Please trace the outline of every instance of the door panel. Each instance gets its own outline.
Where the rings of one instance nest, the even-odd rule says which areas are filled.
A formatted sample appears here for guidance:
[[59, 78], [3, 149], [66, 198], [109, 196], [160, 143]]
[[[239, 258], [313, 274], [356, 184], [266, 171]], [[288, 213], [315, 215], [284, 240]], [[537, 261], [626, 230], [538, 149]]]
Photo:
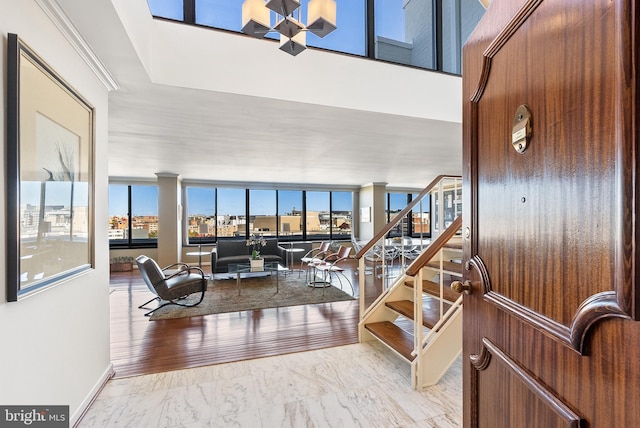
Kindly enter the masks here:
[[[624, 424], [640, 422], [640, 407], [623, 399], [640, 394], [640, 323], [631, 320], [638, 317], [634, 214], [636, 209], [637, 121], [636, 113], [638, 20], [636, 0], [593, 1], [534, 0], [519, 2], [495, 0], [464, 47], [464, 178], [465, 182], [464, 225], [471, 232], [464, 243], [465, 279], [472, 280], [473, 292], [464, 301], [465, 414], [465, 426], [571, 426], [583, 419], [584, 426], [612, 426], [612, 419]], [[516, 109], [526, 104], [532, 115], [532, 132], [525, 151], [519, 154], [511, 144]], [[629, 373], [631, 378], [621, 379], [621, 372]], [[614, 397], [615, 405], [603, 397]]]
[[[581, 420], [565, 403], [544, 385], [540, 383], [525, 369], [507, 355], [489, 340], [485, 338], [481, 354], [472, 357], [472, 363], [476, 370], [473, 374], [472, 382], [475, 388], [490, 393], [478, 395], [477, 419], [480, 426], [524, 427], [528, 426], [561, 427], [578, 427]], [[510, 405], [511, 401], [518, 402], [518, 406]]]

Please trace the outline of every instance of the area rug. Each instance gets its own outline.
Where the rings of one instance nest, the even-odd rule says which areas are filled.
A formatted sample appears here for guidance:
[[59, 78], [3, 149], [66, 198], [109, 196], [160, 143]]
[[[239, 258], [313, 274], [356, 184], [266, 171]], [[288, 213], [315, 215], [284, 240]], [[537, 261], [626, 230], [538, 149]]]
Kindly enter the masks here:
[[[276, 279], [269, 276], [242, 277], [239, 296], [235, 276], [227, 276], [208, 281], [208, 288], [203, 300], [199, 305], [189, 308], [173, 305], [169, 305], [159, 309], [150, 315], [150, 320], [170, 319], [222, 313], [271, 308], [351, 300], [355, 298], [334, 285], [323, 289], [306, 286], [304, 277], [299, 278], [297, 274], [285, 275], [281, 274], [279, 280], [279, 292], [276, 293]], [[199, 293], [188, 298], [184, 302], [198, 301]], [[351, 292], [349, 285], [343, 280], [344, 289]]]

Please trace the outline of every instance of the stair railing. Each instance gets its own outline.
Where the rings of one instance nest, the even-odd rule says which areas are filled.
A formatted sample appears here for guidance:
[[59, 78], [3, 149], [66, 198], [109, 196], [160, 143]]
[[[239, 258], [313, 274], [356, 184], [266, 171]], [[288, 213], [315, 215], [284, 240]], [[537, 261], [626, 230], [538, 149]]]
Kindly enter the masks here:
[[[433, 259], [436, 255], [440, 254], [445, 245], [451, 240], [462, 227], [462, 216], [458, 216], [427, 248], [407, 269], [405, 273], [406, 275], [414, 278], [414, 318], [416, 321], [414, 324], [414, 354], [423, 348], [424, 342], [422, 327], [422, 304], [423, 296], [422, 289], [423, 273], [422, 268]], [[440, 318], [439, 322], [443, 320], [444, 304], [442, 273], [440, 275]], [[443, 272], [443, 261], [441, 255], [440, 260], [440, 272]], [[430, 331], [437, 331], [435, 327]]]
[[[365, 300], [367, 261], [373, 263], [372, 275], [381, 277], [382, 285], [379, 295], [374, 298], [374, 303], [367, 308], [373, 307], [390, 288], [396, 282], [404, 275], [407, 256], [405, 243], [412, 238], [404, 235], [407, 229], [401, 222], [409, 220], [409, 216], [417, 206], [421, 209], [418, 215], [419, 223], [415, 223], [413, 216], [410, 220], [414, 227], [420, 227], [420, 237], [416, 246], [424, 253], [425, 248], [431, 248], [430, 241], [424, 234], [424, 212], [422, 205], [424, 199], [438, 189], [442, 191], [443, 183], [449, 180], [458, 181], [462, 179], [458, 176], [440, 175], [433, 180], [424, 190], [393, 218], [369, 241], [362, 245], [354, 256], [359, 262], [358, 266], [359, 278], [359, 312], [362, 319], [367, 309]], [[387, 237], [392, 230], [400, 225], [401, 235], [397, 241], [388, 242]], [[440, 196], [439, 209], [432, 214], [442, 220], [442, 212], [443, 202]], [[396, 259], [400, 262], [397, 276], [393, 277], [393, 264]], [[425, 260], [421, 255], [410, 264], [414, 266], [418, 259]], [[398, 253], [394, 255], [394, 250], [400, 248]], [[439, 230], [445, 229], [441, 226]], [[388, 247], [392, 247], [391, 252]]]
[[[412, 386], [423, 385], [423, 371], [420, 365], [426, 363], [421, 359], [421, 354], [430, 341], [459, 307], [463, 304], [461, 295], [446, 312], [444, 311], [443, 254], [444, 247], [460, 230], [462, 226], [462, 216], [458, 216], [406, 270], [405, 275], [413, 278], [414, 306], [414, 321], [413, 328], [414, 347], [412, 354], [415, 358], [412, 364], [415, 365], [415, 376], [412, 380]], [[440, 284], [439, 318], [435, 325], [425, 335], [423, 331], [423, 293], [422, 286], [424, 278], [424, 268], [435, 256], [439, 256], [440, 263], [439, 286]]]

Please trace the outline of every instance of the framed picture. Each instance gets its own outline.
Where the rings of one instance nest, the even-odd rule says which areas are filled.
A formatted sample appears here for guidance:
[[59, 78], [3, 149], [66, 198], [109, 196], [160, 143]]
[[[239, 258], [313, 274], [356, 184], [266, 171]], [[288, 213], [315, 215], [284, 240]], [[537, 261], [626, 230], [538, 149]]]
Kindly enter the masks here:
[[360, 221], [363, 222], [371, 222], [371, 207], [361, 207], [360, 210]]
[[8, 34], [7, 117], [7, 300], [11, 302], [58, 283], [70, 277], [93, 268], [93, 185], [94, 108], [84, 99], [15, 34]]

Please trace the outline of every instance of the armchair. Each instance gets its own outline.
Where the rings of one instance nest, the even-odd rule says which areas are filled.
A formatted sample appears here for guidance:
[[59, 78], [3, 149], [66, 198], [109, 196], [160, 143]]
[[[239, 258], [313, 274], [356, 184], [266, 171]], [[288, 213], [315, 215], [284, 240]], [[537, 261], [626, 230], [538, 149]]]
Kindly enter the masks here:
[[[340, 287], [342, 290], [342, 281], [341, 277], [345, 279], [350, 286], [353, 294], [354, 294], [354, 290], [352, 282], [344, 273], [345, 269], [341, 265], [344, 261], [349, 259], [352, 247], [340, 246], [338, 252], [329, 254], [321, 261], [311, 264], [316, 271], [322, 272], [323, 277], [321, 283], [323, 287], [329, 286], [331, 283], [331, 276], [333, 273], [340, 283]], [[315, 285], [316, 281], [313, 282]]]
[[[138, 308], [143, 308], [148, 304], [155, 300], [162, 302], [159, 306], [143, 315], [149, 316], [154, 312], [162, 307], [173, 304], [185, 307], [190, 307], [198, 305], [203, 299], [207, 286], [207, 282], [204, 273], [200, 268], [192, 267], [183, 263], [176, 263], [161, 269], [154, 260], [144, 255], [140, 255], [135, 259], [141, 275], [150, 291], [156, 296]], [[178, 301], [193, 293], [201, 293], [199, 300], [195, 303], [191, 304], [186, 304]]]
[[332, 242], [326, 241], [322, 241], [319, 247], [310, 250], [300, 258], [302, 271], [304, 270], [303, 265], [306, 265], [306, 278], [308, 281], [309, 273], [309, 265], [316, 262], [321, 261], [328, 253]]

